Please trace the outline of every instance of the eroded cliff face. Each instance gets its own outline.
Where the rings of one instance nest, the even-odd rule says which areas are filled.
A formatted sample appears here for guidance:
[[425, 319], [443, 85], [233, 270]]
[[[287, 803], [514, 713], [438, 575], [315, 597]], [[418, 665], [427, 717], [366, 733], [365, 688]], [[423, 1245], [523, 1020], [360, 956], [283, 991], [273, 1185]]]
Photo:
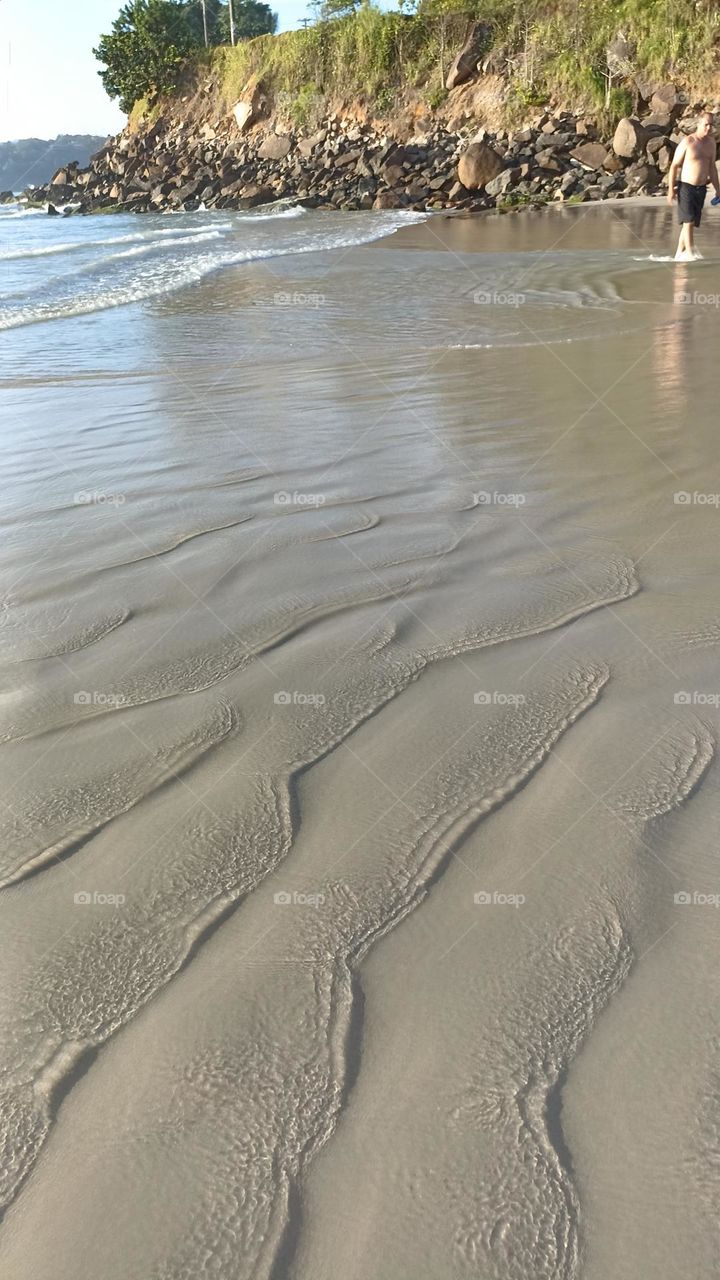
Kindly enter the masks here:
[[[57, 172], [50, 185], [27, 193], [35, 200], [91, 212], [110, 208], [137, 212], [208, 208], [247, 208], [283, 199], [334, 209], [406, 208], [417, 209], [519, 207], [553, 199], [581, 201], [660, 191], [677, 142], [703, 104], [691, 102], [671, 84], [647, 89], [647, 98], [638, 97], [638, 116], [622, 120], [613, 133], [603, 129], [597, 117], [558, 108], [533, 112], [524, 127], [507, 128], [506, 82], [500, 74], [479, 71], [468, 80], [453, 84], [441, 108], [432, 112], [417, 91], [409, 91], [390, 119], [379, 118], [370, 102], [360, 99], [332, 100], [317, 95], [304, 103], [301, 124], [296, 104], [255, 76], [231, 100], [213, 75], [191, 77], [174, 97], [134, 111], [126, 129], [98, 152], [84, 170], [73, 164]], [[457, 76], [457, 58], [449, 72], [448, 83]]]

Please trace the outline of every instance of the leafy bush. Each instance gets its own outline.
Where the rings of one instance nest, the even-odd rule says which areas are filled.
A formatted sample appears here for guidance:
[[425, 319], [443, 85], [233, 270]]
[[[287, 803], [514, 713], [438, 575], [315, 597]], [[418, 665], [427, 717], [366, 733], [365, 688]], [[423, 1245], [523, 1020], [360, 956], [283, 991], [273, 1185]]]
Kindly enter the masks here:
[[186, 21], [184, 5], [171, 0], [129, 0], [113, 24], [111, 34], [102, 36], [94, 53], [105, 66], [99, 74], [110, 97], [119, 99], [121, 110], [129, 112], [138, 98], [171, 92], [176, 84], [185, 61], [193, 45], [193, 38]]
[[314, 82], [309, 81], [302, 86], [296, 95], [292, 96], [286, 107], [287, 113], [292, 121], [296, 128], [303, 129], [318, 126], [322, 113], [322, 109], [324, 101], [322, 93]]

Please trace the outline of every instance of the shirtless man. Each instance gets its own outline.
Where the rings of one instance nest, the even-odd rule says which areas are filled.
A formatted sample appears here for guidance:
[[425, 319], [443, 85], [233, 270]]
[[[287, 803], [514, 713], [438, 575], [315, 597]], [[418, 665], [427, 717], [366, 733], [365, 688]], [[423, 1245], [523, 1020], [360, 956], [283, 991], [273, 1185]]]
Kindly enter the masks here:
[[[676, 148], [668, 176], [668, 203], [674, 203], [677, 185], [678, 214], [681, 230], [675, 260], [693, 260], [700, 257], [694, 247], [694, 228], [699, 227], [708, 182], [712, 183], [717, 197], [720, 197], [720, 188], [716, 163], [716, 143], [712, 133], [713, 114], [705, 111], [699, 117], [695, 132], [682, 140]], [[681, 178], [677, 182], [678, 171]]]

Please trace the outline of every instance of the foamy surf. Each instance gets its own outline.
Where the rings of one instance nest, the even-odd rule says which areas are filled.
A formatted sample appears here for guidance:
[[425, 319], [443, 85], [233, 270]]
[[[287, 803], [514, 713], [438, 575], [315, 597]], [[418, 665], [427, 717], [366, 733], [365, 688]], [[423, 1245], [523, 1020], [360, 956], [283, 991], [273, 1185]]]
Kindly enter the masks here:
[[[159, 238], [178, 237], [179, 231], [173, 228], [155, 228], [142, 234], [131, 234], [94, 239], [90, 236], [84, 236], [74, 241], [68, 241], [52, 245], [45, 245], [24, 249], [0, 251], [0, 261], [18, 261], [28, 258], [62, 255], [75, 252], [91, 253], [95, 250], [111, 246], [126, 244], [151, 245]], [[193, 228], [193, 235], [204, 235], [210, 233], [217, 235], [232, 229], [232, 222], [216, 223]], [[186, 238], [185, 243], [191, 242]]]
[[[88, 242], [82, 240], [66, 249], [63, 245], [43, 245], [4, 251], [6, 263], [18, 263], [18, 272], [32, 271], [35, 259], [72, 257], [81, 249], [88, 261], [44, 282], [40, 290], [39, 275], [14, 277], [8, 269], [0, 300], [0, 329], [81, 316], [158, 297], [198, 282], [219, 269], [253, 262], [363, 245], [425, 216], [406, 212], [310, 218], [293, 208], [284, 207], [276, 211], [266, 207], [261, 211], [222, 219], [218, 226], [210, 222], [197, 227], [189, 214], [171, 228], [149, 227], [147, 234], [129, 239], [108, 237]], [[107, 247], [127, 243], [129, 248], [103, 255]], [[218, 252], [205, 252], [209, 241], [219, 241]], [[144, 259], [133, 271], [132, 259]], [[36, 272], [43, 270], [39, 261]]]

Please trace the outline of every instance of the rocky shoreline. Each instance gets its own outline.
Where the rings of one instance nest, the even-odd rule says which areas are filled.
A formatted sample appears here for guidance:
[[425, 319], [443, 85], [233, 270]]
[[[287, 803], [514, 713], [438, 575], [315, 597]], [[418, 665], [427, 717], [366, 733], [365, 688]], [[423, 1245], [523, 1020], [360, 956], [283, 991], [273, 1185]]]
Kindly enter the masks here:
[[[55, 214], [64, 205], [64, 213], [193, 211], [198, 208], [246, 209], [283, 199], [312, 208], [345, 209], [481, 210], [538, 207], [550, 201], [582, 202], [660, 192], [677, 143], [704, 104], [688, 102], [674, 84], [646, 87], [647, 98], [638, 97], [638, 115], [622, 119], [610, 137], [601, 130], [597, 118], [564, 111], [539, 113], [525, 128], [492, 132], [474, 124], [452, 131], [436, 123], [402, 140], [369, 123], [335, 110], [312, 133], [284, 128], [271, 118], [262, 84], [250, 83], [230, 114], [221, 119], [179, 119], [172, 111], [152, 123], [125, 130], [94, 155], [86, 169], [72, 163], [57, 172], [48, 186], [29, 188], [22, 198]], [[10, 193], [1, 193], [0, 201], [18, 198]]]

